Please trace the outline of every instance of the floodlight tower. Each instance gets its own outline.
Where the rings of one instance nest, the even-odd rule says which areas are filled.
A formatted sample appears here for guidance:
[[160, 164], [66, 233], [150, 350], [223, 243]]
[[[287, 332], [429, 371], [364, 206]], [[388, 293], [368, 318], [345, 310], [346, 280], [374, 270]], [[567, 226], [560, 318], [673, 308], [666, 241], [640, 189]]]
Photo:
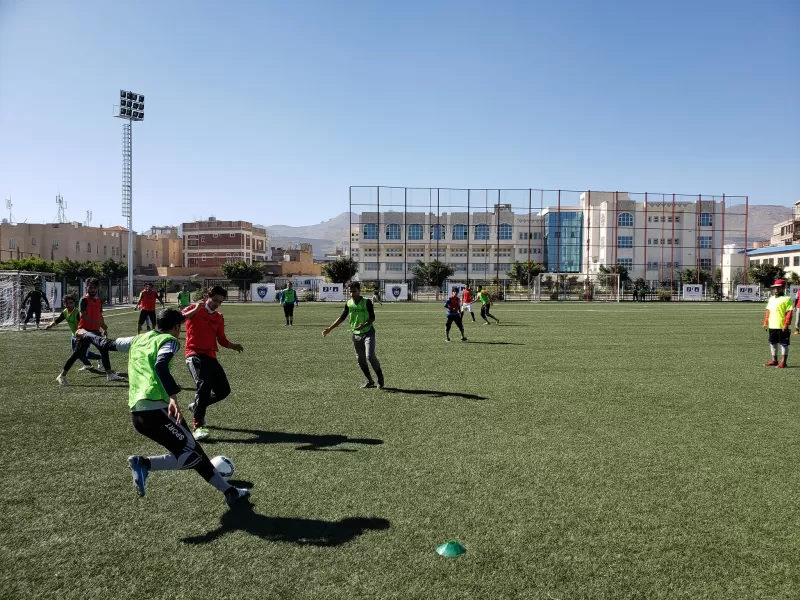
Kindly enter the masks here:
[[123, 143], [122, 152], [123, 158], [122, 181], [122, 216], [127, 217], [128, 239], [128, 292], [131, 303], [133, 298], [133, 273], [134, 269], [133, 254], [132, 193], [132, 122], [137, 121], [143, 121], [145, 96], [126, 90], [120, 90], [118, 110], [114, 116], [129, 121], [123, 125]]

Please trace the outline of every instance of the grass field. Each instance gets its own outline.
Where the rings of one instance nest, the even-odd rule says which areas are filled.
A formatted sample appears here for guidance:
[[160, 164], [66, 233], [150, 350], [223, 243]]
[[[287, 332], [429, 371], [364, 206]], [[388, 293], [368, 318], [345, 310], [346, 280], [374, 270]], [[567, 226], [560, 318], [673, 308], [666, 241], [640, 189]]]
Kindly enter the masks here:
[[[323, 341], [320, 331], [340, 314], [338, 304], [300, 304], [294, 328], [285, 328], [279, 307], [224, 305], [229, 339], [245, 344], [245, 354], [221, 353], [234, 391], [231, 397], [208, 411], [213, 436], [204, 444], [209, 455], [224, 454], [236, 460], [236, 478], [253, 486], [252, 504], [227, 511], [221, 496], [193, 472], [151, 474], [146, 499], [135, 496], [125, 458], [131, 453], [160, 454], [161, 449], [134, 432], [127, 412], [127, 387], [73, 368], [68, 389], [53, 381], [68, 353], [68, 330], [0, 334], [2, 366], [0, 541], [0, 597], [18, 599], [217, 598], [261, 599], [429, 598], [442, 599], [797, 598], [800, 587], [800, 438], [798, 384], [800, 356], [790, 356], [790, 369], [763, 368], [768, 355], [762, 305], [630, 304], [497, 304], [500, 327], [466, 323], [469, 342], [444, 343], [444, 311], [436, 305], [377, 306], [378, 352], [390, 390], [359, 390], [362, 379], [344, 325]], [[112, 337], [135, 333], [135, 313], [109, 315]], [[449, 538], [458, 538], [469, 551], [458, 559], [441, 558], [433, 550]], [[179, 397], [184, 408], [192, 397], [190, 376], [182, 360], [172, 370], [187, 390]], [[116, 354], [111, 363], [125, 372], [125, 356]]]

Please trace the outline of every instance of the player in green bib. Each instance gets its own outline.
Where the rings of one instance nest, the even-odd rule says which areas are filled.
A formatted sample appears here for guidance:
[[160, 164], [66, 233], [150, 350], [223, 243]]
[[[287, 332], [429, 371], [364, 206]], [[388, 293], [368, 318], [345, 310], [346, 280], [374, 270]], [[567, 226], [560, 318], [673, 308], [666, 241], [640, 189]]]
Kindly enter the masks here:
[[[768, 301], [763, 326], [768, 332], [768, 338], [771, 354], [771, 360], [764, 365], [779, 368], [786, 368], [791, 337], [790, 330], [792, 320], [793, 304], [792, 298], [784, 293], [786, 281], [782, 279], [777, 279], [772, 286], [773, 294]], [[778, 348], [779, 344], [781, 348], [781, 360], [778, 362]]]
[[500, 321], [494, 316], [490, 313], [491, 300], [489, 294], [486, 289], [481, 289], [478, 294], [478, 298], [481, 303], [481, 311], [480, 313], [485, 325], [489, 325], [490, 324], [487, 318], [487, 316], [495, 320], [499, 326]]
[[[65, 307], [55, 320], [44, 328], [48, 330], [63, 322], [66, 322], [72, 334], [71, 339], [71, 352], [75, 352], [76, 342], [75, 333], [78, 328], [79, 316], [79, 312], [76, 308], [74, 295], [65, 295], [62, 300]], [[94, 352], [87, 351], [87, 353], [79, 357], [84, 366], [79, 371], [91, 371], [93, 367], [89, 359], [98, 361], [97, 369], [103, 368], [100, 362], [101, 356]]]
[[147, 477], [151, 471], [194, 469], [212, 486], [223, 493], [229, 506], [250, 494], [249, 490], [232, 486], [220, 475], [190, 431], [181, 413], [177, 399], [180, 389], [170, 372], [171, 361], [179, 349], [178, 339], [185, 316], [176, 309], [164, 309], [158, 316], [155, 330], [131, 337], [112, 340], [79, 329], [75, 337], [87, 339], [99, 348], [109, 351], [129, 351], [128, 371], [129, 375], [129, 404], [134, 430], [170, 451], [164, 455], [148, 457], [135, 455], [128, 458], [135, 486], [140, 496], [145, 496]]
[[188, 291], [187, 286], [183, 286], [182, 290], [178, 294], [177, 298], [179, 307], [181, 308], [185, 308], [189, 306], [191, 302], [190, 292]]
[[293, 285], [291, 281], [286, 283], [287, 287], [280, 292], [279, 301], [282, 306], [283, 306], [285, 319], [286, 319], [286, 326], [293, 326], [293, 316], [295, 305], [299, 304], [296, 290], [293, 289]]
[[380, 363], [375, 353], [376, 342], [374, 325], [375, 317], [373, 302], [361, 296], [361, 287], [359, 282], [352, 282], [349, 286], [350, 298], [338, 319], [328, 328], [323, 329], [322, 336], [326, 336], [343, 322], [348, 320], [352, 335], [352, 339], [359, 366], [367, 379], [361, 388], [374, 388], [376, 386], [368, 366], [371, 365], [377, 379], [377, 388], [384, 389], [384, 378]]

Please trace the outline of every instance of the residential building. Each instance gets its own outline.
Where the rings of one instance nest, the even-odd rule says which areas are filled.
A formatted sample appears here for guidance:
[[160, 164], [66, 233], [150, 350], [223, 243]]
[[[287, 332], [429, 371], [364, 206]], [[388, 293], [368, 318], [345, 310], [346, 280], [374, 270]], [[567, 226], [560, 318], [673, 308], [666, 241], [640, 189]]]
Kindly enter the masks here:
[[773, 226], [773, 232], [770, 241], [770, 246], [775, 246], [790, 245], [800, 243], [800, 200], [794, 204], [792, 218], [786, 221], [779, 222]]
[[312, 244], [302, 243], [299, 245], [285, 249], [278, 247], [271, 248], [271, 255], [273, 259], [265, 264], [265, 269], [268, 274], [277, 277], [287, 277], [300, 275], [311, 276], [320, 276], [322, 265], [314, 261]]
[[204, 268], [217, 267], [227, 263], [243, 261], [249, 264], [255, 262], [267, 262], [270, 258], [267, 231], [246, 221], [220, 221], [211, 216], [208, 220], [182, 224], [183, 244], [183, 265], [188, 268]]

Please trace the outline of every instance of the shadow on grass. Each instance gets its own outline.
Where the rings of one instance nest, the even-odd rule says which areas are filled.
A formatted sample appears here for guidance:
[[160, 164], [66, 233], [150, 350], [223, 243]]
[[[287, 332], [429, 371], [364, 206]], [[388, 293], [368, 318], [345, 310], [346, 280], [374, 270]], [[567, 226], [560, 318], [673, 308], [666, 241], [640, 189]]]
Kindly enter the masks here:
[[499, 345], [511, 345], [522, 346], [526, 344], [514, 342], [500, 341], [477, 341], [469, 340], [465, 343], [474, 344]]
[[203, 440], [203, 445], [217, 443], [266, 444], [278, 444], [282, 443], [301, 444], [294, 449], [308, 451], [322, 451], [355, 452], [355, 449], [343, 448], [334, 448], [342, 444], [354, 444], [377, 445], [383, 444], [383, 440], [368, 438], [349, 438], [348, 436], [332, 434], [328, 435], [308, 434], [258, 430], [252, 429], [230, 428], [209, 426], [214, 431], [249, 434], [254, 437], [243, 439], [225, 439], [214, 436]]
[[384, 530], [389, 528], [390, 524], [388, 520], [380, 518], [351, 517], [335, 521], [299, 518], [275, 517], [264, 516], [255, 512], [254, 505], [245, 499], [241, 501], [222, 515], [219, 527], [202, 535], [183, 538], [181, 541], [187, 544], [200, 544], [209, 543], [231, 532], [242, 531], [269, 541], [293, 543], [298, 545], [313, 546], [339, 546], [351, 541], [369, 530]]
[[471, 400], [488, 400], [488, 397], [472, 394], [456, 392], [451, 392], [435, 390], [413, 389], [406, 389], [390, 387], [385, 387], [382, 392], [391, 393], [396, 393], [414, 395], [425, 395], [434, 398], [456, 397]]

